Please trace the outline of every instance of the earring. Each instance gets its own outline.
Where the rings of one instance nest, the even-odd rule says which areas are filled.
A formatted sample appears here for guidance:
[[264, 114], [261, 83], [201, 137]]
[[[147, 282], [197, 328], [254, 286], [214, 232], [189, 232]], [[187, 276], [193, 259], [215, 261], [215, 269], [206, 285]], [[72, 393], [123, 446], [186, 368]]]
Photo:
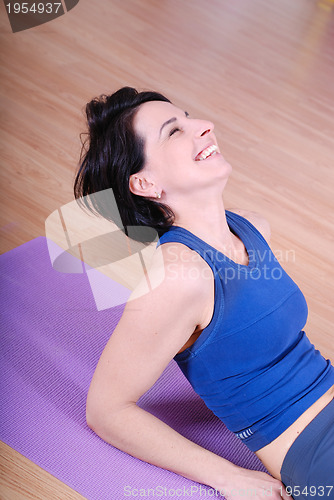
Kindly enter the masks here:
[[161, 193], [155, 192], [157, 200], [158, 199], [162, 198], [161, 197]]

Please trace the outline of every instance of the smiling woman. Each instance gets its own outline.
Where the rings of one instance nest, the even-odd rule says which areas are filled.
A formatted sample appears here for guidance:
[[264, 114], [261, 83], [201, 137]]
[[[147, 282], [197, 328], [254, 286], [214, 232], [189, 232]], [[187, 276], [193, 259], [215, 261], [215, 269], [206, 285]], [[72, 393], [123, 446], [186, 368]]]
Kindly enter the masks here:
[[[165, 102], [153, 101], [144, 104], [138, 109], [134, 118], [134, 131], [144, 144], [145, 165], [140, 171], [130, 176], [130, 190], [135, 195], [152, 199], [159, 193], [162, 201], [167, 203], [172, 209], [175, 216], [174, 225], [186, 225], [192, 223], [196, 215], [203, 220], [203, 212], [209, 208], [209, 198], [216, 208], [220, 206], [221, 195], [228, 178], [231, 168], [219, 151], [216, 138], [214, 134], [214, 125], [211, 121], [190, 118], [188, 114], [170, 103]], [[208, 188], [211, 192], [208, 198]]]
[[[88, 206], [112, 221], [114, 215], [107, 203], [103, 205], [95, 194], [106, 189], [113, 189], [124, 228], [130, 225], [155, 227], [160, 237], [159, 244], [163, 257], [164, 279], [146, 293], [139, 293], [141, 284], [127, 303], [122, 318], [103, 351], [92, 381], [87, 399], [87, 421], [89, 426], [107, 442], [134, 456], [224, 492], [225, 498], [242, 499], [245, 489], [252, 488], [252, 496], [259, 499], [265, 488], [270, 488], [272, 498], [307, 498], [315, 492], [333, 499], [334, 427], [334, 368], [311, 344], [303, 330], [307, 316], [307, 306], [302, 292], [281, 267], [268, 245], [269, 231], [267, 222], [260, 215], [240, 210], [226, 211], [222, 195], [232, 168], [218, 146], [212, 122], [192, 118], [160, 94], [124, 88], [110, 96], [102, 96], [86, 105], [90, 139], [83, 153], [75, 184], [75, 197], [89, 196]], [[135, 403], [154, 383], [173, 358], [206, 404], [262, 461], [271, 474], [243, 469], [189, 441]], [[160, 260], [153, 258], [150, 276], [161, 275]]]

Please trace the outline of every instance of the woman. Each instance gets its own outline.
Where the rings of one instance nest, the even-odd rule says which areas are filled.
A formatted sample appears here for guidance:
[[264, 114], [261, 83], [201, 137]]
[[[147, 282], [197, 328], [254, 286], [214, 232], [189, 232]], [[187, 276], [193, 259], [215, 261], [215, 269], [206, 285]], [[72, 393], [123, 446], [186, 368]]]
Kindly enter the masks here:
[[[334, 461], [334, 369], [311, 345], [302, 329], [306, 321], [307, 309], [304, 297], [273, 256], [268, 245], [269, 224], [257, 214], [242, 211], [226, 212], [222, 196], [231, 168], [219, 150], [211, 122], [191, 118], [162, 95], [152, 92], [141, 92], [125, 87], [112, 95], [93, 100], [86, 107], [89, 130], [89, 146], [83, 154], [75, 185], [75, 197], [90, 195], [91, 208], [109, 218], [113, 218], [93, 194], [109, 188], [113, 189], [124, 227], [136, 225], [154, 227], [160, 234], [160, 246], [164, 261], [164, 280], [148, 293], [141, 293], [141, 284], [128, 304], [98, 363], [87, 397], [87, 421], [89, 426], [107, 442], [136, 457], [222, 491], [227, 498], [243, 498], [242, 492], [248, 489], [259, 494], [264, 488], [272, 488], [272, 498], [289, 498], [282, 483], [291, 486], [294, 497], [307, 498], [311, 493], [333, 499], [334, 491], [330, 487], [334, 477], [330, 469]], [[191, 442], [136, 405], [137, 399], [152, 386], [170, 361], [174, 357], [194, 388], [214, 412], [260, 459], [271, 474], [243, 469]], [[159, 275], [159, 262], [153, 259], [151, 276]]]

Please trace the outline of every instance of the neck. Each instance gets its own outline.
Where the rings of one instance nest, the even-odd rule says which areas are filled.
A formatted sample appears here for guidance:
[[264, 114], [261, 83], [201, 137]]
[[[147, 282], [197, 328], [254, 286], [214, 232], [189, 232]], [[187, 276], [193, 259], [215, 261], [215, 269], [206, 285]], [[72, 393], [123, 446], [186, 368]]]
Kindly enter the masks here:
[[178, 204], [175, 211], [175, 225], [186, 229], [216, 248], [226, 250], [230, 250], [235, 247], [235, 237], [230, 230], [226, 219], [224, 202], [221, 194], [209, 199], [201, 200], [192, 198]]

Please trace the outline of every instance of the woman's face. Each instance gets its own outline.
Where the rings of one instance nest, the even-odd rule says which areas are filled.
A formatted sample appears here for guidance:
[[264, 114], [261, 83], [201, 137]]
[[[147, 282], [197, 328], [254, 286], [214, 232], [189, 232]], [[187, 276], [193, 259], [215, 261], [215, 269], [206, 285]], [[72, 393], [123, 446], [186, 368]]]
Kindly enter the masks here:
[[134, 118], [134, 127], [136, 134], [144, 139], [145, 167], [140, 173], [150, 182], [154, 184], [154, 192], [162, 193], [162, 199], [172, 199], [174, 195], [186, 192], [194, 192], [217, 183], [218, 179], [227, 179], [231, 169], [230, 165], [226, 162], [219, 150], [216, 138], [213, 132], [214, 126], [210, 121], [190, 118], [187, 113], [168, 102], [153, 101], [141, 105]]

